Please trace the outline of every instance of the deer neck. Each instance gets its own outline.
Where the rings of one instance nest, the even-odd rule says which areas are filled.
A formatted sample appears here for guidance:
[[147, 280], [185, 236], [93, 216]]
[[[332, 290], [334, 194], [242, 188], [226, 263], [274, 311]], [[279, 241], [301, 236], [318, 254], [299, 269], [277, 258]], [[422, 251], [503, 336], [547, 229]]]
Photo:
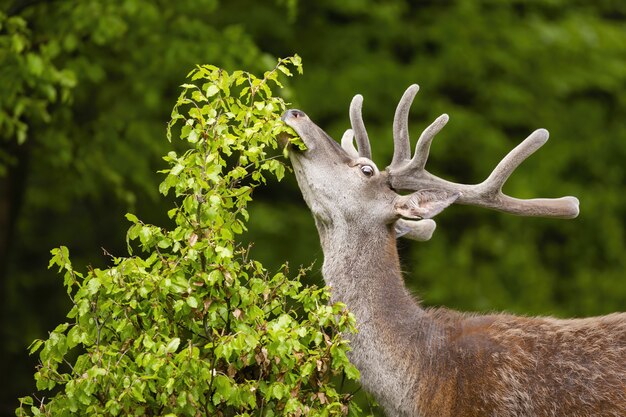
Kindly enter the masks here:
[[413, 319], [422, 315], [423, 310], [405, 288], [402, 277], [396, 243], [395, 233], [392, 225], [381, 225], [377, 227], [362, 227], [348, 226], [341, 221], [330, 224], [317, 224], [324, 256], [323, 274], [326, 284], [331, 288], [332, 300], [345, 303], [350, 311], [354, 313], [358, 322], [380, 319], [390, 322], [405, 322], [407, 318]]
[[357, 333], [344, 335], [350, 340], [351, 350], [349, 354], [350, 359], [360, 372], [362, 384], [386, 410], [393, 410], [398, 415], [413, 415], [417, 403], [416, 392], [420, 391], [420, 384], [428, 369], [433, 350], [439, 345], [444, 331], [407, 291], [402, 279], [393, 226], [385, 226], [363, 230], [337, 225], [330, 226], [317, 223], [324, 255], [323, 273], [326, 284], [330, 286], [333, 301], [343, 302], [356, 318]]

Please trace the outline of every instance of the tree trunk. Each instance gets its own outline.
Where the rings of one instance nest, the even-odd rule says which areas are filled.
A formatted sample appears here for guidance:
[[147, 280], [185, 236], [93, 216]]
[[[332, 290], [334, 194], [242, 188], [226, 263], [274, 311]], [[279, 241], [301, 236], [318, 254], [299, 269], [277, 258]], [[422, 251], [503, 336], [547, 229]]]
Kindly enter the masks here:
[[[20, 145], [12, 142], [2, 144], [3, 152], [14, 159], [9, 161], [6, 174], [0, 177], [0, 279], [2, 289], [0, 291], [4, 292], [6, 275], [11, 244], [15, 232], [17, 220], [22, 206], [26, 182], [30, 146], [28, 144]], [[5, 301], [3, 296], [0, 301]]]

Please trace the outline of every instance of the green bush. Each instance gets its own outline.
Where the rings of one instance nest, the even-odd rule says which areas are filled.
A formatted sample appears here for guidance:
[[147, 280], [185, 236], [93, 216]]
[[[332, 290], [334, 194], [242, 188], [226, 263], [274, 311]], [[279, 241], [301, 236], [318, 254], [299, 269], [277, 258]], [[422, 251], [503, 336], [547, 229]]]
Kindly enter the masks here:
[[[230, 73], [212, 66], [199, 66], [189, 74], [192, 84], [184, 84], [168, 127], [168, 139], [177, 134], [188, 143], [188, 149], [180, 155], [172, 151], [164, 158], [170, 165], [159, 191], [175, 194], [175, 205], [168, 213], [176, 226], [170, 230], [141, 222], [133, 213], [126, 216], [132, 224], [127, 235], [130, 257], [111, 257], [113, 266], [107, 269], [90, 269], [85, 275], [73, 269], [66, 247], [54, 249], [50, 266], [58, 266], [73, 304], [67, 321], [50, 333], [48, 340], [36, 340], [30, 347], [31, 353], [39, 351], [40, 365], [35, 375], [38, 390], [52, 392], [46, 396], [21, 398], [16, 414], [56, 416], [84, 415], [183, 416], [214, 415], [264, 416], [283, 415], [345, 415], [359, 412], [348, 394], [342, 394], [332, 383], [340, 375], [355, 380], [359, 374], [346, 357], [348, 346], [339, 333], [353, 330], [354, 320], [341, 304], [327, 305], [329, 293], [325, 288], [305, 287], [299, 282], [304, 270], [291, 277], [286, 266], [278, 273], [269, 273], [260, 263], [249, 258], [248, 250], [235, 239], [246, 230], [247, 208], [255, 188], [265, 183], [267, 175], [281, 179], [286, 168], [279, 156], [269, 156], [270, 151], [277, 148], [276, 136], [289, 129], [279, 120], [286, 103], [271, 93], [270, 84], [281, 86], [277, 78], [281, 72], [291, 76], [290, 67], [302, 72], [299, 56], [283, 59], [261, 79], [241, 70]], [[137, 245], [144, 255], [133, 255], [133, 243]]]

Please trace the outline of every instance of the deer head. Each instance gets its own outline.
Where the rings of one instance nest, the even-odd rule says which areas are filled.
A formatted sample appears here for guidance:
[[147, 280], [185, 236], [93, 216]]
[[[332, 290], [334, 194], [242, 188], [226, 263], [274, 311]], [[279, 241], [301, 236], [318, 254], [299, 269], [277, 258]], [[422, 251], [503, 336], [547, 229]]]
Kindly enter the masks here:
[[[282, 119], [297, 132], [307, 147], [307, 151], [290, 153], [298, 182], [320, 230], [337, 223], [347, 224], [351, 227], [372, 227], [376, 225], [395, 226], [396, 234], [427, 241], [434, 229], [434, 221], [428, 220], [453, 203], [480, 206], [518, 215], [566, 218], [578, 216], [578, 201], [574, 196], [554, 199], [518, 199], [502, 194], [502, 186], [519, 164], [547, 141], [549, 133], [543, 129], [536, 130], [500, 162], [486, 180], [479, 184], [469, 185], [450, 182], [429, 173], [425, 168], [432, 140], [448, 121], [448, 116], [443, 114], [424, 130], [417, 142], [415, 152], [412, 157], [408, 129], [409, 109], [419, 87], [412, 84], [405, 92], [396, 109], [393, 126], [394, 153], [392, 162], [384, 171], [380, 171], [372, 160], [369, 139], [361, 114], [363, 98], [359, 95], [355, 96], [350, 106], [350, 117], [352, 128], [346, 131], [341, 140], [341, 146], [299, 110], [287, 110]], [[411, 192], [403, 196], [399, 192]]]

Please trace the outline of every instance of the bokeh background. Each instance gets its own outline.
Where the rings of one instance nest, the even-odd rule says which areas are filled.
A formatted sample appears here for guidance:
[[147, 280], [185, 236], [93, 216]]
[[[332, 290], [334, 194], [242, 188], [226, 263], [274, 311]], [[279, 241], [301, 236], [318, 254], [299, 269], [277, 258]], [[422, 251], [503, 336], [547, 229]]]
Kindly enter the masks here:
[[[144, 221], [167, 226], [168, 200], [157, 193], [163, 155], [174, 146], [165, 140], [165, 124], [187, 73], [196, 64], [209, 63], [227, 68], [261, 72], [273, 66], [276, 58], [297, 53], [303, 57], [305, 74], [289, 80], [285, 96], [337, 139], [348, 126], [348, 105], [354, 93], [365, 95], [364, 114], [377, 163], [384, 168], [392, 156], [391, 127], [395, 105], [406, 87], [416, 81], [422, 87], [412, 108], [410, 127], [414, 139], [437, 116], [446, 111], [452, 119], [435, 140], [427, 169], [457, 182], [481, 182], [504, 155], [537, 127], [548, 128], [552, 139], [515, 172], [504, 191], [518, 197], [577, 195], [581, 201], [581, 215], [575, 220], [531, 219], [461, 206], [452, 207], [438, 218], [438, 229], [430, 243], [399, 242], [407, 283], [427, 304], [481, 312], [501, 310], [522, 314], [566, 316], [596, 315], [626, 310], [626, 177], [626, 2], [614, 0], [437, 0], [314, 0], [174, 0], [0, 0], [0, 307], [1, 415], [12, 415], [17, 397], [33, 393], [36, 357], [28, 357], [26, 347], [63, 321], [70, 304], [59, 275], [47, 268], [50, 248], [66, 244], [80, 268], [106, 266], [104, 250], [116, 255], [126, 255], [124, 212], [134, 212]], [[269, 185], [254, 196], [248, 240], [254, 242], [253, 255], [273, 269], [287, 261], [293, 266], [315, 264], [310, 280], [318, 283], [322, 256], [316, 230], [292, 177]]]

